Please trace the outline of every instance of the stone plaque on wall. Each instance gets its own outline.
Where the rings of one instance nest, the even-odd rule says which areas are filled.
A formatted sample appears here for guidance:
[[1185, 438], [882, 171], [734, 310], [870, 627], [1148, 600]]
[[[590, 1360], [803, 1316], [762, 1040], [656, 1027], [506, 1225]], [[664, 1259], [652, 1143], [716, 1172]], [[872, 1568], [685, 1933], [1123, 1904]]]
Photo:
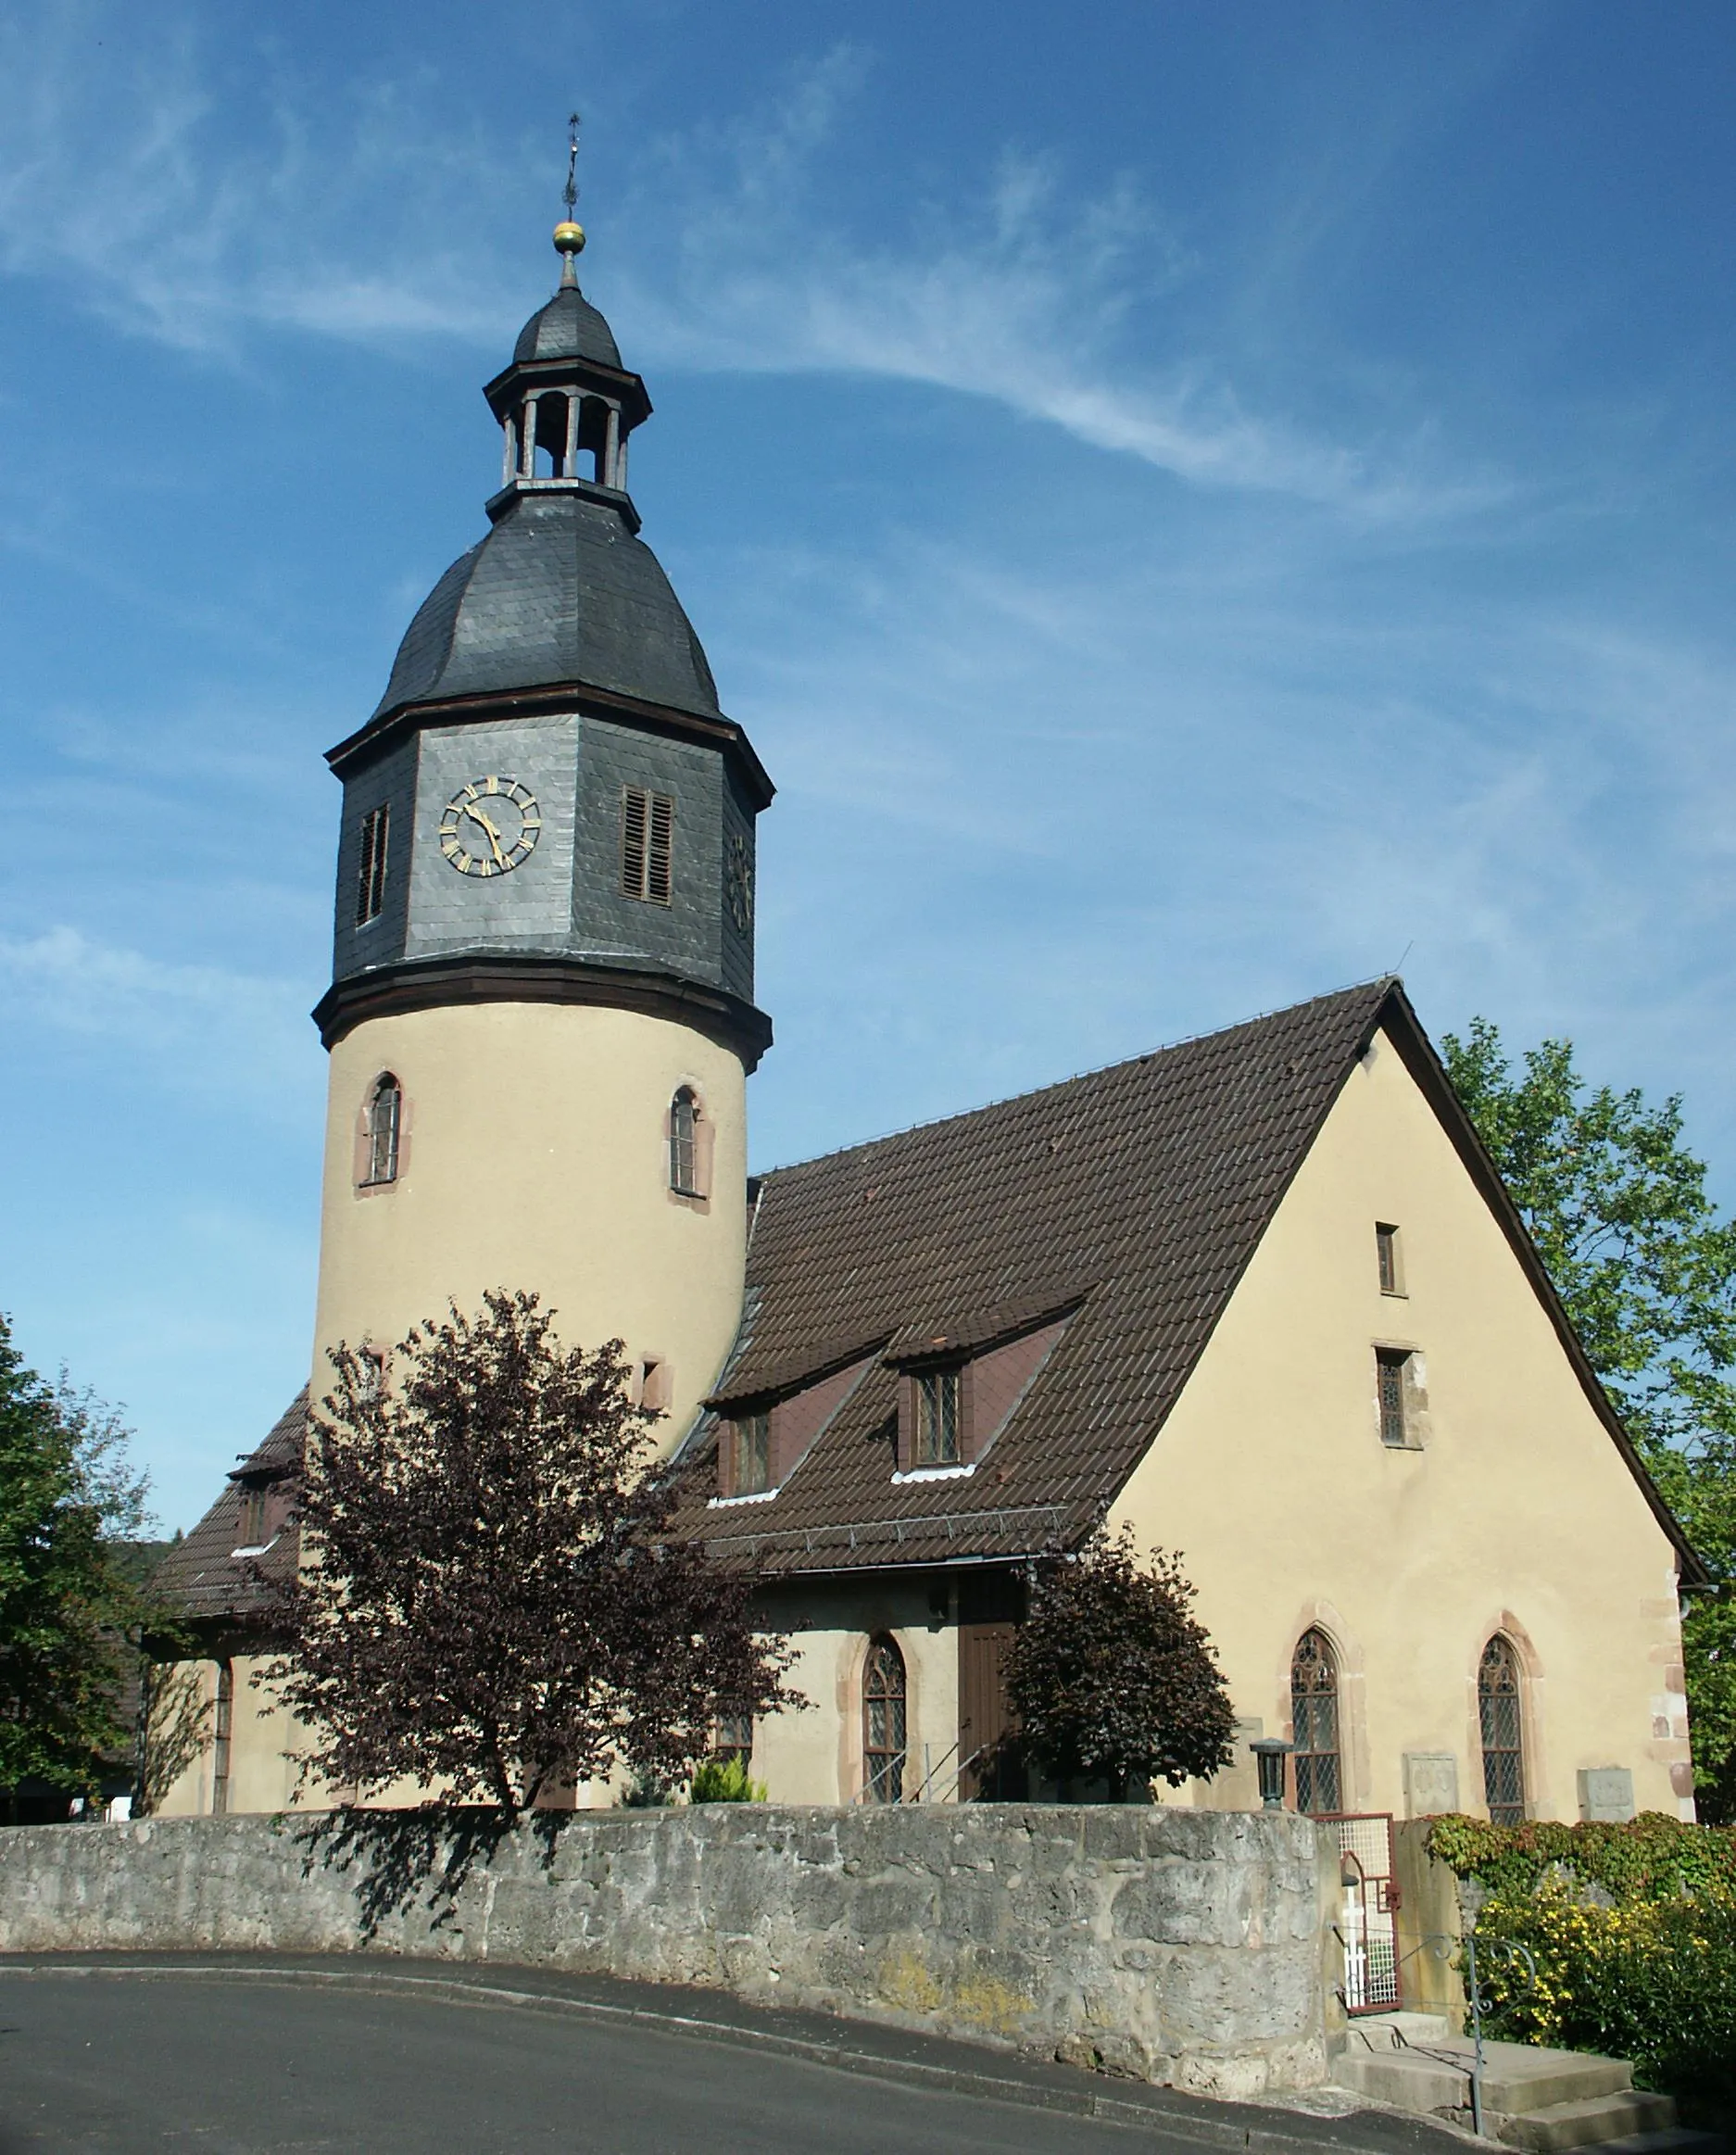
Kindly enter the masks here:
[[1635, 1815], [1631, 1771], [1618, 1766], [1579, 1770], [1578, 1789], [1581, 1820], [1617, 1822], [1630, 1821]]
[[1460, 1808], [1457, 1759], [1455, 1754], [1411, 1752], [1403, 1756], [1403, 1782], [1407, 1815], [1415, 1819], [1457, 1812]]

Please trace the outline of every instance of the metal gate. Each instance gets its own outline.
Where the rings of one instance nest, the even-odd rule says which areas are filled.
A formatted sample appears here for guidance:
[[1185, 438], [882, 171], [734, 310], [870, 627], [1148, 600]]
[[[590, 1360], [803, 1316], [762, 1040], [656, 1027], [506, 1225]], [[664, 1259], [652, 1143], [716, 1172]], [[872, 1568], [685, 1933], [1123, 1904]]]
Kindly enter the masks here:
[[1340, 1858], [1340, 1911], [1335, 1929], [1343, 1947], [1343, 1998], [1348, 2014], [1391, 2010], [1402, 2003], [1395, 1920], [1400, 1899], [1393, 1873], [1391, 1814], [1326, 1814], [1316, 1821], [1335, 1833]]

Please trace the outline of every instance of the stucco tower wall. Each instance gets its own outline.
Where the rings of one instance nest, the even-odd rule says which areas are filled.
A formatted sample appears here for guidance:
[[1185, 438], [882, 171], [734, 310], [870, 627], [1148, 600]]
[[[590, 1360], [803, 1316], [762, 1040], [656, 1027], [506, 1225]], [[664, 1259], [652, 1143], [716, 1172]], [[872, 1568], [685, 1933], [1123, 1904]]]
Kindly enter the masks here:
[[[738, 1056], [682, 1025], [634, 1012], [553, 1002], [495, 1002], [384, 1015], [358, 1025], [331, 1052], [313, 1389], [316, 1404], [331, 1387], [328, 1350], [339, 1341], [391, 1345], [423, 1317], [476, 1309], [489, 1288], [533, 1289], [554, 1312], [562, 1340], [589, 1347], [620, 1337], [631, 1359], [658, 1359], [668, 1385], [665, 1449], [684, 1435], [722, 1368], [740, 1318], [746, 1241], [745, 1071]], [[359, 1131], [375, 1083], [388, 1071], [400, 1082], [404, 1104], [399, 1176], [375, 1189], [359, 1185]], [[694, 1090], [703, 1120], [707, 1196], [683, 1199], [670, 1191], [667, 1114], [681, 1086]]]

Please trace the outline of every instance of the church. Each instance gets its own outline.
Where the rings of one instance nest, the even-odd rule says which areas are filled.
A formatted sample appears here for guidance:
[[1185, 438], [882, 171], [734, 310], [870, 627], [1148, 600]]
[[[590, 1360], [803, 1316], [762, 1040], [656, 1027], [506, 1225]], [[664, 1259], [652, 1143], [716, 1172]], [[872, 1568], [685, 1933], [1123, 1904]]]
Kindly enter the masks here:
[[[1079, 1548], [1101, 1524], [1181, 1555], [1239, 1714], [1238, 1764], [1158, 1799], [1232, 1810], [1257, 1803], [1252, 1739], [1289, 1741], [1286, 1801], [1317, 1816], [1692, 1817], [1678, 1592], [1704, 1575], [1610, 1405], [1398, 979], [1359, 985], [1019, 1097], [750, 1179], [746, 1082], [773, 1040], [754, 991], [755, 828], [774, 790], [639, 525], [627, 454], [652, 405], [574, 273], [583, 232], [557, 226], [561, 279], [484, 392], [503, 445], [486, 535], [443, 575], [409, 625], [379, 705], [328, 757], [342, 788], [332, 985], [314, 1011], [330, 1069], [312, 1398], [337, 1342], [390, 1343], [420, 1319], [499, 1286], [534, 1288], [574, 1343], [621, 1338], [681, 1481], [681, 1530], [754, 1579], [768, 1624], [795, 1635], [794, 1682], [812, 1708], [719, 1732], [778, 1802], [951, 1802], [1020, 1794], [992, 1759], [1008, 1720], [1000, 1672], [1037, 1557]], [[206, 1735], [160, 1800], [165, 1812], [279, 1811], [294, 1801], [296, 1727], [249, 1679], [271, 1649], [251, 1569], [289, 1577], [299, 1560], [293, 1500], [309, 1412], [305, 1392], [237, 1470], [161, 1575], [195, 1639]]]

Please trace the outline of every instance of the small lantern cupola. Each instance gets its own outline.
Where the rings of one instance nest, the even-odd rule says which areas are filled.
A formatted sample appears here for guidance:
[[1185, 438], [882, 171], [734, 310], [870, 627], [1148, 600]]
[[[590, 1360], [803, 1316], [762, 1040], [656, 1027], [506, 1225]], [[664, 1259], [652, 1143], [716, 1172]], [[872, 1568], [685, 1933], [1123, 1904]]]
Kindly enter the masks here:
[[504, 433], [502, 490], [488, 506], [497, 518], [518, 492], [560, 490], [609, 498], [619, 505], [636, 532], [638, 518], [626, 496], [627, 436], [652, 410], [642, 379], [623, 367], [615, 340], [604, 317], [584, 298], [574, 267], [586, 237], [572, 215], [576, 201], [576, 115], [564, 197], [568, 214], [554, 229], [553, 242], [563, 261], [558, 291], [521, 331], [509, 367], [487, 384], [484, 394]]

